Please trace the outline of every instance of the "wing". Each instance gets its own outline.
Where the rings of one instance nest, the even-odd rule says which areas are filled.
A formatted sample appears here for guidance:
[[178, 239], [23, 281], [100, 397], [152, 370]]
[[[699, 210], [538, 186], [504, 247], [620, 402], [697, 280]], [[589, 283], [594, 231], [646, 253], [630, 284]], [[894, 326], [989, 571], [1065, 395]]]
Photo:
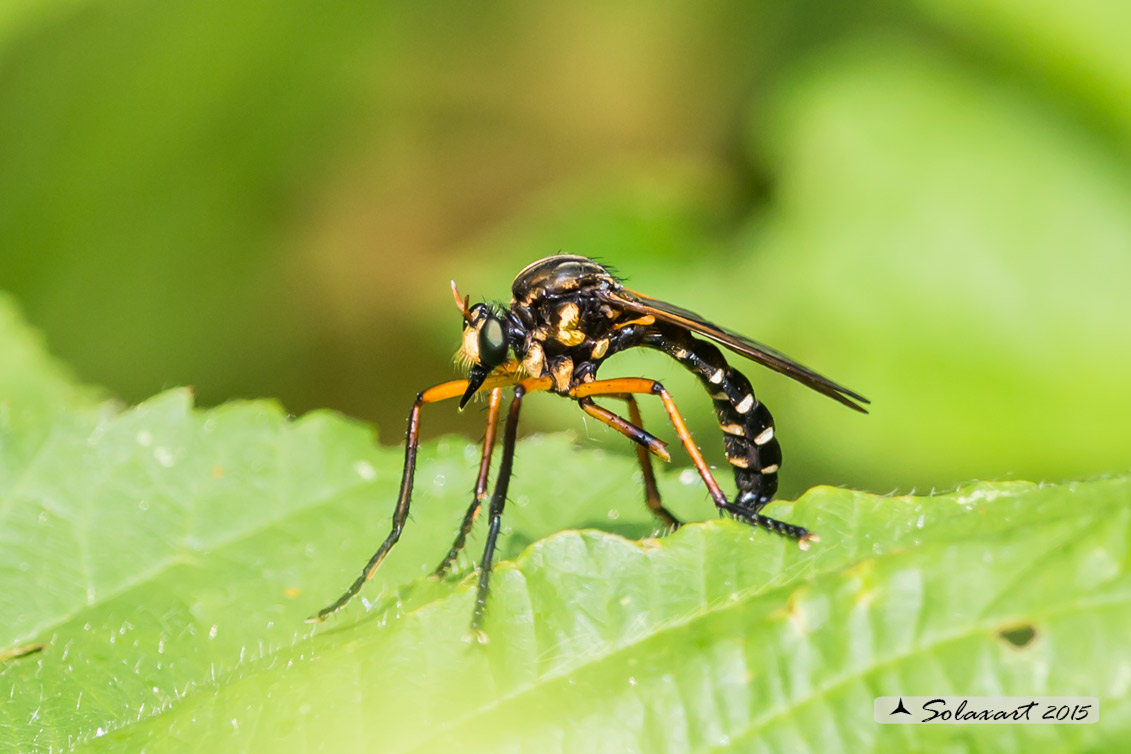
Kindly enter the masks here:
[[732, 351], [781, 373], [855, 410], [868, 413], [862, 405], [870, 403], [866, 398], [800, 364], [778, 351], [706, 320], [697, 314], [665, 302], [623, 288], [618, 290], [603, 290], [600, 295], [610, 304], [644, 315], [649, 315], [660, 321], [680, 327], [719, 343]]

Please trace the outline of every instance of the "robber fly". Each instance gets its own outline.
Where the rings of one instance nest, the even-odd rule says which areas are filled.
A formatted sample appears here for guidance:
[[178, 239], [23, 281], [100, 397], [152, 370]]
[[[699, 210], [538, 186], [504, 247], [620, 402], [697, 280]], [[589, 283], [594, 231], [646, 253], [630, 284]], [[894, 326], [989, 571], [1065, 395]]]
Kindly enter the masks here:
[[[488, 476], [504, 388], [514, 390], [504, 426], [502, 455], [495, 488], [489, 500], [487, 539], [479, 570], [478, 589], [471, 632], [480, 639], [494, 553], [512, 469], [519, 414], [523, 398], [527, 393], [547, 391], [572, 399], [587, 413], [634, 441], [643, 473], [646, 505], [670, 528], [681, 524], [662, 504], [649, 454], [670, 460], [665, 442], [644, 430], [635, 395], [658, 395], [677, 434], [719, 510], [745, 522], [797, 540], [803, 549], [818, 537], [802, 527], [773, 519], [759, 512], [775, 495], [782, 456], [769, 410], [756, 398], [746, 377], [730, 366], [715, 343], [783, 374], [861, 413], [866, 398], [808, 369], [775, 350], [712, 323], [694, 313], [628, 289], [607, 268], [584, 256], [555, 255], [530, 264], [515, 277], [509, 308], [461, 299], [453, 280], [451, 289], [464, 320], [462, 343], [456, 359], [471, 368], [467, 379], [445, 382], [419, 393], [409, 415], [404, 469], [391, 531], [351, 586], [338, 599], [309, 620], [321, 621], [344, 606], [374, 573], [398, 539], [408, 516], [419, 440], [419, 418], [423, 405], [458, 397], [461, 410], [480, 389], [489, 395], [485, 438], [474, 495], [452, 546], [434, 573], [442, 577], [454, 563], [487, 496]], [[621, 351], [640, 346], [663, 351], [697, 376], [709, 394], [724, 438], [726, 458], [733, 468], [738, 492], [733, 501], [721, 490], [667, 390], [658, 381], [642, 378], [596, 379], [602, 362]], [[599, 397], [619, 399], [627, 404], [627, 419], [593, 401]]]

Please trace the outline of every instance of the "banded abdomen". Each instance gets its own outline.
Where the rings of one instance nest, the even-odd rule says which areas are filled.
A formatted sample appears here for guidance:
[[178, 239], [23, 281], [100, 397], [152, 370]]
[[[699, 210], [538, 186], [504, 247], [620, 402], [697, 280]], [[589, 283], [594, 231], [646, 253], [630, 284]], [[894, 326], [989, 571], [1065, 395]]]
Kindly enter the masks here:
[[729, 365], [719, 349], [712, 344], [694, 338], [680, 331], [666, 330], [646, 337], [643, 344], [663, 351], [674, 358], [698, 377], [711, 397], [719, 424], [724, 436], [726, 459], [733, 466], [738, 493], [735, 503], [756, 512], [771, 500], [777, 489], [781, 450], [775, 435], [772, 416], [766, 407], [757, 399], [747, 378]]

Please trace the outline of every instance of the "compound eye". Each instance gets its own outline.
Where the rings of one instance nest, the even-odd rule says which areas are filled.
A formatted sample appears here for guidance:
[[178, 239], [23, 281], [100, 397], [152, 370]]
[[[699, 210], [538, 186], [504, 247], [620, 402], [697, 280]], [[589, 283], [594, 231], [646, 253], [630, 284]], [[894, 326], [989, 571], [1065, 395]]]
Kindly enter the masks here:
[[493, 368], [505, 361], [507, 350], [507, 343], [501, 319], [489, 315], [479, 329], [478, 340], [480, 362], [484, 367]]

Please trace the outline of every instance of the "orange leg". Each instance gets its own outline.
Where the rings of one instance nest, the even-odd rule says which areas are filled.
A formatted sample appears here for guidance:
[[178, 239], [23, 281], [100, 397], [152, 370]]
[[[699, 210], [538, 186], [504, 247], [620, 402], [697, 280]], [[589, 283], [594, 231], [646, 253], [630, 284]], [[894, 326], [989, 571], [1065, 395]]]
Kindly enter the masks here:
[[571, 397], [576, 398], [627, 393], [659, 395], [676, 432], [703, 480], [714, 502], [718, 505], [725, 504], [728, 500], [713, 476], [699, 449], [693, 440], [678, 410], [666, 389], [659, 383], [653, 380], [642, 378], [617, 378], [605, 380], [600, 380], [579, 385], [570, 392]]
[[[637, 445], [636, 450], [638, 459], [643, 475], [645, 490], [645, 502], [649, 509], [668, 526], [674, 529], [679, 527], [681, 523], [675, 516], [662, 505], [661, 499], [650, 456], [643, 447]], [[630, 421], [637, 426], [643, 428], [642, 417], [639, 410], [638, 402], [632, 394], [625, 394], [619, 397], [628, 403]]]
[[[454, 380], [434, 386], [418, 394], [410, 413], [406, 438], [405, 460], [397, 503], [394, 511], [391, 531], [351, 585], [336, 601], [309, 618], [307, 622], [321, 622], [346, 605], [375, 573], [386, 556], [399, 539], [409, 512], [419, 441], [419, 422], [422, 405], [428, 404], [462, 396], [469, 384], [467, 380]], [[533, 378], [519, 382], [526, 392], [547, 391], [552, 385], [550, 378]], [[499, 375], [486, 378], [481, 389], [493, 389], [517, 384], [510, 375]]]
[[591, 398], [582, 398], [577, 401], [584, 411], [625, 435], [636, 443], [636, 453], [643, 473], [645, 489], [645, 501], [650, 510], [669, 527], [678, 528], [680, 522], [662, 504], [649, 453], [653, 453], [666, 461], [670, 461], [670, 455], [665, 448], [667, 444], [644, 430], [637, 401], [631, 393], [611, 394], [607, 396], [624, 400], [628, 403], [630, 422], [614, 413], [595, 404]]
[[798, 540], [803, 549], [818, 538], [803, 528], [748, 511], [730, 502], [716, 481], [689, 431], [668, 391], [658, 381], [642, 378], [616, 378], [585, 383], [577, 386], [570, 391], [570, 396], [577, 399], [603, 395], [632, 394], [651, 394], [659, 396], [679, 437], [705, 484], [716, 506], [749, 523]]
[[[639, 424], [639, 418], [630, 423], [618, 415], [598, 405], [590, 398], [580, 398], [578, 402], [583, 411], [634, 441], [637, 445], [639, 450], [653, 453], [665, 461], [670, 461], [670, 455], [666, 449], [667, 443], [645, 431]], [[616, 396], [629, 399], [635, 404], [635, 399], [630, 396]]]

